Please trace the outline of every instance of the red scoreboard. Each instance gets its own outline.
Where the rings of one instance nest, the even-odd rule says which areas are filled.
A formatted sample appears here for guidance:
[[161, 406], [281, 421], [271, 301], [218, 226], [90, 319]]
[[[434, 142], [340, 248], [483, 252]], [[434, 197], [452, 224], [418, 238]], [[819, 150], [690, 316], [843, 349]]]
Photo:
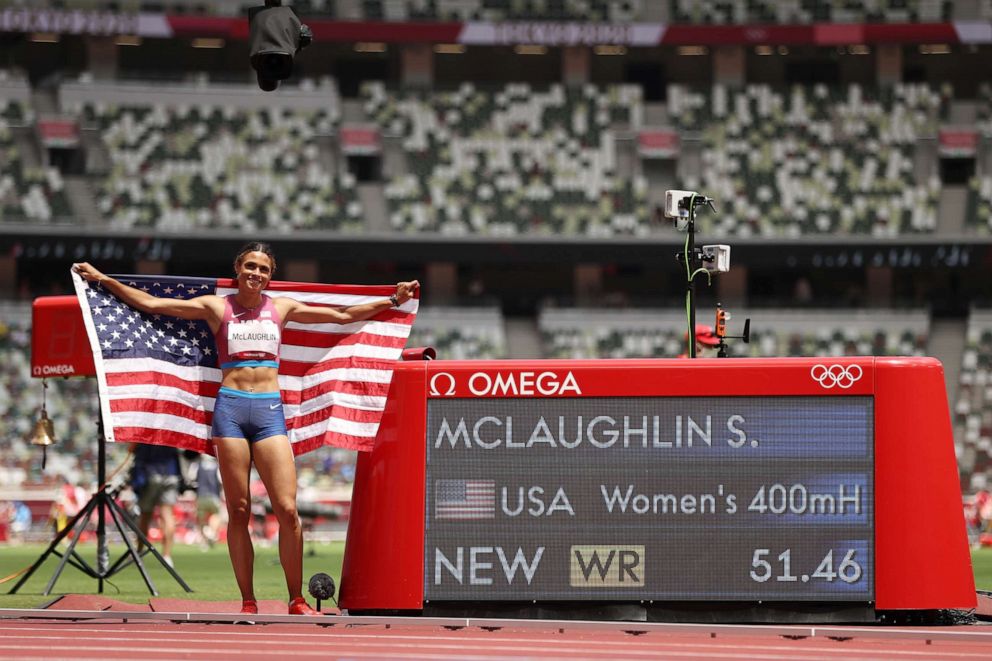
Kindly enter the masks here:
[[606, 603], [827, 604], [871, 610], [973, 608], [976, 598], [964, 526], [942, 367], [934, 358], [841, 358], [554, 361], [413, 361], [398, 365], [374, 452], [359, 456], [341, 587], [341, 607], [356, 611], [424, 610], [429, 605]]
[[96, 375], [92, 351], [90, 346], [77, 296], [42, 296], [34, 300], [32, 308], [32, 339], [31, 364], [32, 376], [37, 378], [56, 377], [83, 377]]

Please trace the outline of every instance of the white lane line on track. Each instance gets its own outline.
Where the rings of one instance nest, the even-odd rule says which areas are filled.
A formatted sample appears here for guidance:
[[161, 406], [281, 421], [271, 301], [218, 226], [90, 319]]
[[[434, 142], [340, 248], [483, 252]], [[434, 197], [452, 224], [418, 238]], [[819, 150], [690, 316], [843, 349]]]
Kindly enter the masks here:
[[[587, 630], [561, 633], [555, 627], [544, 631], [524, 630], [488, 631], [472, 627], [435, 634], [402, 633], [402, 629], [395, 627], [387, 629], [377, 625], [326, 626], [277, 624], [250, 626], [226, 624], [172, 623], [108, 623], [102, 626], [89, 623], [61, 621], [48, 624], [7, 621], [0, 621], [0, 631], [36, 631], [40, 633], [108, 633], [118, 632], [129, 637], [138, 634], [167, 635], [169, 630], [182, 631], [182, 635], [231, 636], [240, 640], [246, 637], [260, 638], [313, 639], [349, 637], [355, 638], [386, 637], [392, 640], [421, 641], [486, 638], [510, 634], [516, 636], [513, 641], [567, 642], [570, 636], [598, 636], [591, 643], [614, 644], [618, 641], [633, 642], [661, 638], [674, 639], [709, 638], [709, 632], [701, 631], [697, 633], [652, 631], [636, 638], [617, 630], [608, 630], [595, 634]], [[962, 640], [941, 637], [937, 631], [932, 644], [992, 644], [992, 626], [988, 632], [961, 632]], [[873, 644], [881, 642], [914, 645], [924, 644], [925, 639], [917, 632], [913, 638], [855, 636], [845, 643]], [[713, 640], [730, 639], [746, 641], [767, 639], [778, 640], [782, 636], [775, 631], [765, 634], [717, 634]], [[842, 633], [831, 629], [830, 634], [804, 637], [800, 640], [824, 642]], [[295, 626], [299, 628], [290, 632], [284, 629]]]
[[[414, 635], [379, 629], [363, 631], [361, 627], [344, 629], [339, 628], [316, 631], [310, 629], [294, 632], [271, 631], [268, 627], [248, 627], [232, 625], [182, 625], [170, 632], [170, 625], [156, 625], [140, 627], [129, 625], [115, 625], [111, 628], [82, 625], [76, 626], [65, 623], [57, 628], [34, 625], [0, 625], [0, 632], [6, 631], [15, 636], [27, 632], [36, 632], [49, 636], [53, 634], [71, 636], [82, 634], [103, 634], [101, 639], [134, 641], [136, 636], [145, 635], [148, 642], [167, 641], [179, 636], [186, 640], [201, 637], [217, 643], [243, 643], [246, 638], [252, 638], [255, 643], [264, 643], [274, 639], [281, 639], [283, 645], [310, 644], [323, 640], [330, 641], [353, 640], [357, 641], [380, 640], [397, 644], [405, 642], [419, 644], [433, 642], [453, 644], [462, 641], [473, 644], [480, 642], [532, 644], [536, 642], [544, 646], [574, 645], [575, 639], [566, 634], [548, 631], [551, 635], [519, 636], [469, 629], [434, 635]], [[642, 647], [653, 649], [660, 642], [694, 645], [693, 639], [700, 639], [704, 634], [652, 634], [636, 638], [616, 632], [604, 632], [609, 637], [594, 639], [582, 636], [582, 644], [612, 648], [619, 643], [631, 648]], [[796, 641], [780, 640], [778, 634], [769, 634], [762, 644], [754, 644], [762, 640], [752, 636], [742, 639], [731, 636], [718, 636], [711, 640], [719, 646], [720, 640], [734, 639], [733, 648], [777, 649], [781, 646], [818, 645], [815, 649], [828, 652], [836, 648], [818, 646], [835, 644], [828, 643], [826, 637], [808, 638]], [[872, 649], [882, 643], [881, 639], [856, 639], [843, 642], [845, 649], [864, 646]], [[922, 646], [924, 641], [918, 638], [903, 640], [888, 639], [886, 643], [898, 642], [902, 646]], [[945, 639], [934, 641], [935, 646], [979, 644], [974, 641], [949, 641]], [[205, 626], [218, 627], [218, 630], [205, 630]], [[707, 638], [706, 648], [713, 647]]]
[[[506, 655], [506, 649], [491, 655], [467, 654], [462, 651], [444, 654], [431, 647], [428, 652], [418, 654], [406, 652], [388, 652], [388, 657], [384, 651], [338, 649], [307, 652], [294, 652], [295, 655], [323, 658], [378, 658], [401, 659], [430, 659], [447, 658], [465, 660], [491, 661], [495, 659], [520, 659], [520, 652]], [[141, 647], [105, 647], [101, 648], [75, 648], [67, 658], [77, 659], [93, 653], [101, 653], [101, 658], [112, 659], [122, 653], [134, 653], [143, 659], [158, 658], [163, 655], [193, 655], [193, 659], [209, 656], [230, 657], [232, 650], [219, 650], [190, 647], [151, 650]], [[689, 659], [754, 659], [774, 661], [821, 661], [824, 657], [799, 655], [785, 651], [776, 655], [745, 653], [729, 654], [725, 653], [715, 654], [711, 651], [698, 653], [678, 652], [669, 653], [664, 650], [656, 650], [650, 658], [657, 658], [662, 654], [668, 659], [684, 658]], [[10, 650], [33, 651], [46, 654], [46, 658], [57, 658], [58, 650], [53, 650], [51, 646], [31, 645], [9, 646], [0, 646], [0, 653]], [[249, 650], [237, 650], [237, 658], [256, 657], [271, 659], [273, 652], [256, 652]], [[630, 658], [626, 651], [614, 649], [606, 659]], [[571, 659], [597, 659], [601, 657], [585, 656], [580, 649], [564, 658]], [[870, 659], [891, 658], [881, 652], [863, 658]], [[844, 658], [851, 661], [861, 658], [848, 654]], [[932, 654], [929, 658], [940, 659], [947, 658], [939, 654]], [[538, 650], [526, 649], [532, 653]], [[534, 656], [548, 656], [538, 654]]]
[[[621, 635], [631, 629], [644, 634], [667, 635], [737, 637], [745, 636], [766, 637], [795, 635], [823, 639], [841, 636], [860, 640], [893, 639], [906, 642], [928, 640], [943, 642], [960, 641], [967, 642], [992, 641], [992, 626], [981, 626], [929, 629], [925, 628], [903, 629], [884, 627], [786, 627], [754, 625], [677, 625], [611, 622], [599, 629], [589, 622], [538, 621], [542, 626], [520, 625], [518, 620], [451, 620], [466, 632], [478, 631], [487, 627], [539, 636], [565, 629], [568, 635], [591, 633], [595, 635]], [[139, 626], [164, 627], [180, 624], [192, 628], [232, 626], [230, 621], [211, 622], [199, 620], [136, 617], [129, 619], [127, 613], [108, 611], [98, 618], [72, 617], [44, 619], [27, 616], [22, 619], [0, 618], [0, 626], [43, 622], [37, 626], [62, 627], [92, 624], [103, 629], [121, 628], [130, 631]], [[378, 618], [373, 622], [357, 618], [353, 621], [346, 619], [329, 620], [325, 623], [288, 621], [258, 622], [266, 632], [292, 630], [294, 635], [305, 635], [306, 631], [340, 630], [361, 631], [371, 630], [422, 631], [449, 625], [435, 622], [412, 622], [413, 618], [399, 618], [398, 622], [381, 621], [388, 618]], [[163, 616], [184, 614], [157, 613]]]
[[[228, 635], [240, 641], [246, 637], [300, 639], [385, 637], [391, 639], [417, 642], [437, 640], [446, 641], [466, 639], [490, 638], [511, 635], [516, 637], [502, 639], [516, 641], [567, 642], [571, 636], [588, 637], [595, 634], [597, 639], [588, 639], [590, 643], [614, 644], [618, 641], [635, 643], [642, 640], [671, 639], [709, 639], [709, 633], [703, 632], [696, 633], [653, 631], [636, 637], [614, 630], [594, 634], [588, 631], [560, 633], [556, 628], [543, 631], [505, 629], [492, 631], [475, 628], [467, 628], [432, 634], [403, 633], [400, 628], [387, 629], [376, 625], [328, 626], [298, 625], [298, 630], [286, 631], [286, 627], [295, 625], [261, 625], [255, 626], [189, 623], [133, 624], [109, 623], [105, 625], [62, 621], [50, 624], [6, 621], [0, 621], [0, 632], [7, 631], [16, 632], [33, 631], [46, 634], [104, 633], [109, 634], [119, 633], [129, 638], [137, 634], [164, 635], [181, 631], [183, 636], [198, 635], [213, 637]], [[890, 644], [894, 642], [904, 645], [919, 645], [924, 643], [924, 638], [918, 635], [912, 638], [866, 637], [853, 637], [845, 643], [875, 644], [883, 642]], [[755, 634], [740, 636], [733, 634], [717, 634], [712, 640], [730, 639], [744, 641], [779, 640], [782, 636], [774, 631], [763, 636]], [[931, 641], [935, 644], [980, 644], [973, 636], [959, 640], [938, 637]], [[806, 636], [798, 640], [825, 642], [835, 635]], [[979, 634], [980, 641], [992, 645], [992, 626], [987, 634]]]
[[[494, 654], [507, 653], [518, 655], [522, 653], [565, 654], [570, 656], [585, 655], [589, 658], [613, 657], [619, 654], [630, 657], [655, 656], [660, 653], [690, 655], [719, 653], [725, 655], [724, 650], [740, 652], [773, 654], [775, 658], [797, 658], [797, 654], [809, 654], [839, 656], [848, 659], [854, 654], [883, 655], [887, 658], [897, 657], [987, 659], [992, 652], [967, 652], [948, 650], [946, 645], [932, 646], [925, 650], [891, 650], [878, 645], [867, 648], [838, 642], [837, 647], [810, 646], [784, 641], [779, 645], [754, 645], [742, 644], [730, 645], [658, 641], [654, 644], [638, 641], [627, 641], [619, 648], [614, 640], [604, 644], [599, 641], [556, 641], [559, 645], [549, 646], [539, 641], [511, 641], [494, 639], [465, 641], [465, 645], [449, 639], [429, 645], [431, 650], [463, 656], [467, 650], [477, 650], [482, 642]], [[132, 645], [141, 642], [155, 645], [155, 652], [176, 651], [165, 649], [163, 645], [178, 642], [188, 645], [195, 642], [190, 635], [182, 634], [182, 641], [175, 641], [175, 637], [118, 637], [114, 636], [82, 637], [64, 641], [73, 652], [129, 649], [112, 644], [125, 643]], [[367, 649], [370, 645], [392, 655], [402, 653], [409, 648], [408, 644], [379, 637], [357, 636], [343, 636]], [[266, 653], [259, 648], [277, 647], [274, 651], [285, 652], [287, 641], [254, 641], [247, 653]], [[37, 640], [37, 636], [5, 636], [0, 649], [20, 649], [13, 642], [21, 638], [29, 643]], [[201, 642], [214, 645], [230, 643], [232, 649], [238, 649], [245, 640], [236, 638], [225, 642], [207, 634]], [[291, 646], [314, 648], [313, 641], [301, 641]], [[311, 651], [294, 649], [290, 653], [310, 655]], [[52, 641], [48, 646], [40, 648], [52, 651], [59, 648], [50, 644], [63, 641]], [[595, 650], [590, 648], [590, 642], [609, 649]], [[335, 652], [341, 652], [341, 640], [337, 640], [335, 648]], [[88, 645], [92, 642], [101, 642], [109, 645]], [[327, 655], [327, 650], [318, 653]]]

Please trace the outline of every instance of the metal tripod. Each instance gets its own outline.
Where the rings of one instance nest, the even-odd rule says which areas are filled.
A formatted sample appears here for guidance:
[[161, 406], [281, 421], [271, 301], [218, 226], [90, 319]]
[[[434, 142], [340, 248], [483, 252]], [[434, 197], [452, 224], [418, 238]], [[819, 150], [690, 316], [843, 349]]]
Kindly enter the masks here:
[[[155, 548], [131, 518], [115, 500], [106, 482], [106, 444], [101, 416], [97, 423], [98, 431], [98, 489], [83, 508], [72, 518], [30, 568], [10, 590], [9, 594], [14, 594], [53, 553], [62, 558], [42, 594], [49, 595], [66, 565], [70, 564], [88, 576], [98, 580], [98, 592], [102, 594], [104, 590], [104, 581], [134, 563], [153, 597], [158, 593], [141, 559], [146, 553], [151, 553], [163, 567], [180, 585], [186, 592], [194, 592]], [[92, 567], [75, 549], [82, 533], [88, 526], [95, 512], [97, 519], [97, 549], [96, 568]], [[128, 550], [110, 565], [106, 538], [105, 511], [109, 513]], [[67, 550], [61, 551], [58, 546], [70, 533], [74, 533]], [[128, 536], [127, 531], [133, 532], [144, 548], [139, 551]]]

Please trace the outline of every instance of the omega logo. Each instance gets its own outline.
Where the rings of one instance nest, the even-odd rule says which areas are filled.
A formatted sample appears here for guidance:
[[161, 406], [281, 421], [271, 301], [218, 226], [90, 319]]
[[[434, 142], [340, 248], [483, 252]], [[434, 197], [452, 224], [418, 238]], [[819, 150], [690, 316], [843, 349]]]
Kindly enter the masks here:
[[75, 374], [75, 368], [70, 364], [57, 364], [53, 365], [33, 366], [32, 373], [34, 377], [42, 376], [67, 376]]
[[[562, 395], [566, 392], [581, 396], [582, 392], [574, 376], [570, 371], [562, 377], [558, 373], [550, 371], [539, 372], [527, 371], [506, 373], [498, 372], [492, 374], [480, 371], [471, 374], [468, 378], [467, 384], [469, 392], [475, 397], [490, 396], [543, 396]], [[448, 372], [440, 372], [433, 375], [429, 382], [429, 395], [434, 396], [454, 396], [456, 389], [456, 378]]]
[[[433, 375], [430, 380], [430, 387], [429, 394], [432, 396], [450, 396], [454, 394], [455, 390], [455, 379], [450, 373], [444, 372], [440, 372]], [[443, 385], [446, 379], [447, 388], [443, 393], [438, 390], [439, 380]]]

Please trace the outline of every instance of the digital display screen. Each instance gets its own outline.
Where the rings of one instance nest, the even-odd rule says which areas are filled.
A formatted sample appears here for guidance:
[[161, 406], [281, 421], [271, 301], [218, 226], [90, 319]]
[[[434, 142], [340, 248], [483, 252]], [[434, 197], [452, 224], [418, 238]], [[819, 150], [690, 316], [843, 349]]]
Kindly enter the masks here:
[[448, 398], [428, 400], [426, 445], [425, 600], [579, 600], [874, 601], [873, 398], [866, 396], [797, 397]]

